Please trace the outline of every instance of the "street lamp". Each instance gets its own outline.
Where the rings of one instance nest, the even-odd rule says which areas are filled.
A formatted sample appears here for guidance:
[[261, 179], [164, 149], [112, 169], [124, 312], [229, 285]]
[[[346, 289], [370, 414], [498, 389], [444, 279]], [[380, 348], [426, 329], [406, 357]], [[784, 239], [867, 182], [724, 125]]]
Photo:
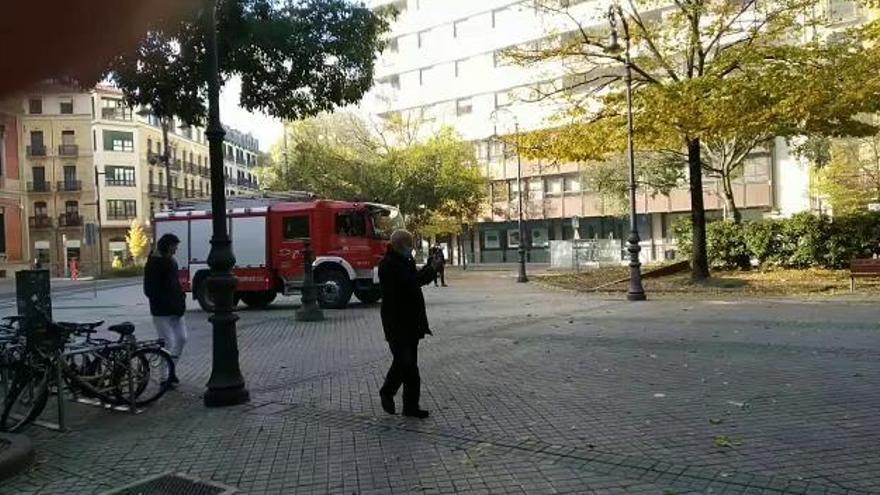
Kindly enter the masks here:
[[[516, 137], [517, 178], [518, 204], [518, 222], [519, 244], [518, 248], [519, 266], [517, 281], [519, 283], [528, 283], [528, 279], [526, 271], [525, 244], [526, 239], [523, 222], [523, 199], [522, 176], [522, 168], [520, 148], [520, 136], [519, 123], [515, 114], [505, 109], [500, 109], [510, 115], [514, 122], [514, 126]], [[490, 117], [493, 121], [497, 121], [498, 109], [492, 112]]]
[[[627, 249], [630, 259], [630, 278], [627, 299], [631, 301], [641, 301], [646, 299], [641, 277], [641, 265], [639, 257], [640, 249], [640, 240], [637, 227], [636, 204], [636, 182], [633, 137], [632, 88], [632, 73], [630, 53], [631, 40], [628, 24], [622, 10], [619, 5], [614, 4], [609, 7], [608, 16], [611, 30], [609, 44], [606, 49], [609, 53], [619, 54], [623, 52], [624, 58], [627, 116], [627, 154], [629, 170], [630, 232]], [[623, 29], [624, 47], [620, 46], [617, 25], [618, 19]]]
[[240, 368], [236, 329], [237, 315], [233, 313], [233, 298], [237, 281], [231, 270], [236, 262], [227, 230], [227, 223], [223, 157], [222, 149], [225, 132], [221, 124], [219, 108], [219, 67], [217, 49], [217, 30], [216, 13], [218, 0], [212, 0], [208, 6], [206, 21], [208, 31], [206, 51], [208, 66], [208, 121], [206, 133], [209, 144], [209, 153], [213, 231], [208, 261], [210, 272], [208, 287], [215, 302], [215, 309], [209, 320], [212, 325], [212, 370], [203, 399], [206, 407], [218, 407], [242, 404], [250, 400]]

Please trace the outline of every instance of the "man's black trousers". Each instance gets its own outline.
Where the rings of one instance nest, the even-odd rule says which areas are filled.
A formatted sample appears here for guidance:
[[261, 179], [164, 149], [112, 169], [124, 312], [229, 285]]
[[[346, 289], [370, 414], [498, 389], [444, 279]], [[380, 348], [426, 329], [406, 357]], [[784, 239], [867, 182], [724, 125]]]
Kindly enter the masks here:
[[420, 394], [420, 376], [417, 362], [418, 346], [418, 340], [411, 341], [389, 342], [390, 349], [393, 357], [392, 363], [380, 392], [383, 395], [391, 397], [396, 394], [401, 385], [403, 385], [403, 411], [413, 411], [418, 409]]

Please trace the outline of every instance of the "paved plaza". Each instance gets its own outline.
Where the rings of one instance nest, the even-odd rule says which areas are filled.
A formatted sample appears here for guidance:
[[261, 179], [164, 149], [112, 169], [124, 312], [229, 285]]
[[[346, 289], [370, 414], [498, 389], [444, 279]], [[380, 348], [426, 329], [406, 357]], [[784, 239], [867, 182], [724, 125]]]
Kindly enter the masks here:
[[[425, 288], [434, 334], [420, 348], [424, 404], [433, 414], [427, 421], [384, 415], [377, 394], [389, 360], [379, 321], [378, 304], [327, 312], [327, 322], [306, 324], [293, 321], [294, 299], [280, 299], [267, 311], [240, 311], [239, 332], [242, 366], [253, 400], [247, 405], [221, 409], [204, 409], [200, 397], [210, 372], [210, 329], [205, 315], [192, 304], [188, 316], [191, 340], [180, 366], [182, 386], [139, 415], [109, 412], [78, 404], [69, 407], [70, 431], [61, 434], [36, 427], [27, 430], [37, 448], [37, 462], [30, 470], [0, 485], [0, 494], [99, 493], [165, 472], [183, 473], [255, 494], [581, 494], [793, 493], [806, 494], [880, 493], [880, 311], [874, 301], [850, 299], [698, 300], [685, 297], [654, 298], [644, 303], [627, 303], [619, 297], [577, 295], [514, 282], [510, 272], [450, 273], [450, 289]], [[63, 294], [54, 301], [56, 319], [132, 320], [143, 339], [155, 336], [139, 286]]]

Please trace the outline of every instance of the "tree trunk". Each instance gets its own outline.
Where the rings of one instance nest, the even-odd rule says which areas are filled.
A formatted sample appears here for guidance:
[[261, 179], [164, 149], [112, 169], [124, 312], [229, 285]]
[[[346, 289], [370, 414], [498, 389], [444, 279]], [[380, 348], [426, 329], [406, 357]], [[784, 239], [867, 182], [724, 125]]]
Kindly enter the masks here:
[[737, 206], [736, 205], [734, 193], [729, 173], [722, 178], [726, 207], [736, 224], [740, 224], [742, 220], [742, 215]]
[[691, 262], [692, 270], [691, 279], [696, 282], [704, 281], [709, 278], [709, 270], [706, 245], [706, 227], [702, 180], [701, 146], [699, 138], [687, 140], [689, 178], [691, 202], [692, 246], [692, 253]]

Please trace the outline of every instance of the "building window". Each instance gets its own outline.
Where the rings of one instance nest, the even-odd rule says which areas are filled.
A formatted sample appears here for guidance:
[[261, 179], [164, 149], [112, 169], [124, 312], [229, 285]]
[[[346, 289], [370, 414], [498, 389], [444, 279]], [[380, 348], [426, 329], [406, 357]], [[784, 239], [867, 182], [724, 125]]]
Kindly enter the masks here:
[[73, 114], [73, 98], [65, 97], [60, 100], [59, 107], [60, 114]]
[[529, 198], [533, 200], [539, 200], [543, 198], [544, 190], [544, 180], [541, 178], [532, 178], [528, 180], [528, 190]]
[[563, 177], [551, 177], [546, 180], [547, 186], [547, 195], [552, 196], [556, 195], [560, 195], [563, 191]]
[[104, 145], [103, 149], [106, 151], [127, 152], [133, 152], [133, 133], [127, 132], [105, 130], [103, 133], [103, 141]]
[[105, 185], [110, 186], [132, 187], [136, 186], [135, 167], [123, 166], [105, 166]]
[[110, 220], [128, 220], [136, 218], [136, 200], [107, 200], [107, 218]]
[[454, 76], [457, 78], [462, 77], [464, 73], [464, 69], [466, 60], [462, 59], [463, 60], [458, 60], [454, 62]]
[[859, 5], [857, 2], [850, 0], [829, 0], [828, 7], [828, 15], [829, 19], [832, 23], [852, 21], [858, 18], [860, 13]]
[[39, 201], [34, 203], [34, 215], [38, 217], [48, 217], [48, 207], [46, 202]]
[[418, 48], [424, 48], [426, 45], [430, 34], [430, 30], [426, 30], [418, 32], [417, 37]]
[[484, 249], [500, 249], [501, 245], [500, 240], [500, 232], [497, 230], [487, 230], [483, 232]]
[[512, 99], [510, 91], [503, 91], [495, 93], [495, 108], [503, 108], [508, 107], [512, 105]]
[[65, 201], [65, 213], [70, 217], [79, 217], [79, 206], [77, 200]]
[[548, 229], [541, 227], [531, 228], [531, 246], [536, 247], [545, 248], [549, 246], [549, 236]]
[[28, 103], [29, 113], [32, 114], [42, 114], [42, 98], [31, 98]]
[[[132, 109], [126, 106], [121, 99], [109, 98], [102, 98], [101, 102], [102, 108], [102, 118], [113, 120], [124, 120], [129, 121], [133, 120]], [[148, 118], [148, 120], [151, 124], [154, 118], [151, 114]]]
[[518, 229], [507, 229], [507, 248], [518, 248], [520, 245], [520, 233]]
[[389, 40], [386, 48], [389, 53], [398, 53], [399, 51], [399, 45], [398, 38], [394, 38]]
[[571, 176], [566, 176], [564, 179], [564, 192], [568, 193], [577, 192], [581, 192], [581, 181], [579, 176], [573, 175]]
[[461, 116], [471, 114], [473, 110], [473, 104], [471, 98], [466, 98], [457, 100], [456, 105], [456, 112], [457, 116]]

